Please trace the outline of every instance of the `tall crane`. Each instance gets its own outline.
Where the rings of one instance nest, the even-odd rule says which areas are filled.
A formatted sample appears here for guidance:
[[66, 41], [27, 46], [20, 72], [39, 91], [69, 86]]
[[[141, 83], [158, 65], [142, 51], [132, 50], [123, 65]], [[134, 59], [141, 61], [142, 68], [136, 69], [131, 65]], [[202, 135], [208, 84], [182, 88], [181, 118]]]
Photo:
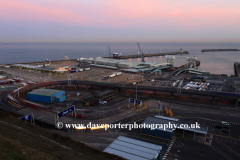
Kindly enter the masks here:
[[108, 46], [110, 57], [111, 57], [110, 47]]
[[145, 62], [144, 59], [144, 55], [141, 51], [141, 49], [139, 43], [137, 42], [141, 56], [142, 60], [141, 62]]

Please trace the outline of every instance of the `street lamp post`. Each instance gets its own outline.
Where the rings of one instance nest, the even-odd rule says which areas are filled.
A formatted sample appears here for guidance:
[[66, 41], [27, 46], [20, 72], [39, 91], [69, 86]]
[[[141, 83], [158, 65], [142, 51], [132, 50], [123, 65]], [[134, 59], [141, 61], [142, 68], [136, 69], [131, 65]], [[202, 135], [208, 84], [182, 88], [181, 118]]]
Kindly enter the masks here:
[[136, 84], [136, 101], [137, 99], [137, 82]]
[[19, 89], [17, 85], [18, 93], [18, 99], [19, 97]]

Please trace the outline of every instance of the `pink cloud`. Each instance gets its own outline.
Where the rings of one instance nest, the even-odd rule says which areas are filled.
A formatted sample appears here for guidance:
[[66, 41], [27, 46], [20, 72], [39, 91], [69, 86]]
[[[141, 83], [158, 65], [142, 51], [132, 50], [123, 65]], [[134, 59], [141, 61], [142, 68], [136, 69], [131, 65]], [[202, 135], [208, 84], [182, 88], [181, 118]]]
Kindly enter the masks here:
[[137, 22], [143, 22], [139, 25], [143, 25], [144, 22], [150, 22], [149, 24], [174, 25], [187, 25], [199, 27], [204, 26], [202, 27], [223, 25], [240, 24], [240, 16], [239, 12], [238, 5], [234, 3], [229, 3], [224, 5], [220, 3], [212, 3], [210, 6], [206, 3], [195, 3], [196, 1], [192, 2], [186, 1], [172, 1], [174, 0], [166, 1], [154, 1], [144, 0], [134, 1], [123, 0], [119, 1], [114, 1], [111, 8], [112, 8], [112, 12], [111, 16], [116, 17], [123, 21], [130, 19]]
[[0, 0], [0, 18], [5, 20], [18, 21], [48, 21], [59, 22], [67, 24], [78, 24], [91, 26], [110, 27], [148, 27], [171, 26], [177, 26], [181, 27], [184, 26], [188, 28], [199, 28], [229, 25], [240, 25], [240, 12], [238, 8], [240, 4], [238, 1], [230, 0], [228, 2], [222, 1], [205, 1], [201, 0], [195, 1], [187, 1], [171, 0], [167, 1], [163, 0], [113, 0], [107, 0], [96, 3], [89, 4], [85, 2], [71, 2], [65, 3], [62, 1], [49, 1], [43, 0], [37, 3], [32, 1], [27, 1], [23, 2], [14, 0], [8, 1]]
[[52, 7], [41, 5], [37, 5], [33, 3], [22, 2], [13, 0], [12, 1], [8, 1], [0, 0], [0, 18], [9, 21], [13, 20], [14, 21], [51, 21], [69, 23], [77, 23], [75, 22], [80, 23], [86, 24], [90, 22], [87, 18], [80, 15], [75, 14], [68, 10], [66, 10], [57, 6], [56, 7]]

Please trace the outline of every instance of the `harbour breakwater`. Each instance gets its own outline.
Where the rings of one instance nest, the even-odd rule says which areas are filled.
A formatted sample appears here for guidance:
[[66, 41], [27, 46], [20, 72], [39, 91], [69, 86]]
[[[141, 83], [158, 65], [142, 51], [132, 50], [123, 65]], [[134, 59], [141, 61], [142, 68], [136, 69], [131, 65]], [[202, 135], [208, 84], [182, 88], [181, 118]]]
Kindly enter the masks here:
[[[173, 55], [185, 54], [189, 54], [189, 52], [185, 51], [179, 51], [181, 52], [176, 52], [162, 53], [156, 53], [148, 54], [144, 54], [144, 57], [149, 57], [158, 56]], [[142, 55], [140, 54], [136, 55], [128, 55], [120, 56], [112, 57], [115, 59], [126, 59], [137, 58], [141, 58]], [[109, 57], [103, 57], [106, 58], [111, 58]]]
[[212, 52], [225, 51], [240, 51], [239, 49], [202, 49], [202, 52]]

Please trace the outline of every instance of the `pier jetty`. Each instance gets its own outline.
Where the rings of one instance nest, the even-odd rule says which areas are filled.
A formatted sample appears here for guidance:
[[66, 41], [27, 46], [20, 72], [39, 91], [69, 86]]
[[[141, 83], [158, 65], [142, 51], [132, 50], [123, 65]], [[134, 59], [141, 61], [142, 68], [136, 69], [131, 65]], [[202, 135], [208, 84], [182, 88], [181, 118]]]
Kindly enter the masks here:
[[211, 52], [224, 51], [240, 51], [239, 49], [202, 49], [202, 52]]
[[240, 77], [240, 63], [236, 62], [235, 61], [234, 66], [235, 76]]
[[[186, 68], [186, 66], [189, 66], [193, 63], [189, 62], [185, 64], [180, 66], [181, 67], [177, 67], [177, 69], [184, 68]], [[196, 61], [196, 66], [200, 66], [200, 61]]]
[[[161, 53], [156, 53], [148, 54], [144, 54], [144, 57], [148, 57], [159, 56], [172, 55], [185, 54], [189, 54], [189, 52], [185, 51], [180, 51], [178, 52]], [[140, 54], [136, 55], [128, 55], [120, 56], [112, 57], [115, 59], [122, 59], [137, 58], [141, 58], [142, 55]], [[106, 58], [111, 58], [109, 57], [103, 57]]]

